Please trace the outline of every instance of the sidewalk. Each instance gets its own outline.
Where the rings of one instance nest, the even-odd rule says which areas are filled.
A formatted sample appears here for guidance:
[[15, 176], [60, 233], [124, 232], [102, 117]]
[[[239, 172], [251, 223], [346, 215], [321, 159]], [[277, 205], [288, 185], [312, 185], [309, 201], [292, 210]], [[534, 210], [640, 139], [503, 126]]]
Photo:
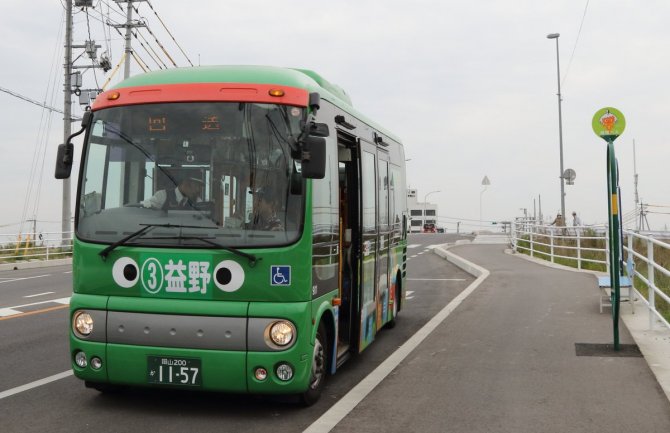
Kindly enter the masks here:
[[[638, 300], [634, 305], [634, 310], [631, 309], [628, 303], [621, 303], [620, 318], [642, 353], [649, 366], [667, 397], [670, 401], [670, 330], [656, 319], [643, 302]], [[580, 270], [556, 264], [523, 254], [515, 254], [507, 250], [507, 252], [525, 260], [545, 266], [568, 271], [602, 276], [607, 274], [600, 272]], [[611, 307], [606, 307], [602, 313], [611, 318]], [[649, 325], [653, 322], [653, 327]]]
[[[425, 432], [626, 432], [631, 431], [670, 432], [670, 403], [643, 357], [611, 357], [609, 352], [594, 356], [577, 356], [576, 343], [612, 344], [611, 315], [599, 313], [598, 301], [599, 293], [595, 278], [591, 275], [549, 268], [506, 254], [504, 245], [473, 245], [456, 246], [448, 251], [488, 270], [491, 274], [358, 406], [334, 428], [335, 432], [381, 431], [390, 432], [420, 431]], [[621, 325], [620, 338], [622, 344], [636, 343], [626, 328]]]

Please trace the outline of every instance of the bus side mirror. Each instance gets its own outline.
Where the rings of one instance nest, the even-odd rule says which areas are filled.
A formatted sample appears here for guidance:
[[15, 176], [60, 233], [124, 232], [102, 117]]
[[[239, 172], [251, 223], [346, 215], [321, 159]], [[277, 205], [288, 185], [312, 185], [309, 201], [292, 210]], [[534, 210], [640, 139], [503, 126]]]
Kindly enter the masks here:
[[301, 170], [303, 178], [314, 179], [322, 179], [325, 177], [326, 157], [326, 140], [321, 137], [309, 136], [304, 140], [301, 155]]
[[56, 162], [55, 175], [55, 179], [66, 179], [70, 177], [73, 163], [74, 147], [72, 143], [67, 143], [65, 144], [60, 144], [58, 147]]
[[66, 179], [70, 177], [73, 163], [74, 147], [71, 141], [73, 138], [81, 134], [91, 125], [92, 119], [92, 111], [86, 111], [83, 115], [81, 124], [81, 128], [79, 131], [72, 134], [67, 138], [66, 143], [58, 145], [58, 149], [55, 172], [55, 179]]

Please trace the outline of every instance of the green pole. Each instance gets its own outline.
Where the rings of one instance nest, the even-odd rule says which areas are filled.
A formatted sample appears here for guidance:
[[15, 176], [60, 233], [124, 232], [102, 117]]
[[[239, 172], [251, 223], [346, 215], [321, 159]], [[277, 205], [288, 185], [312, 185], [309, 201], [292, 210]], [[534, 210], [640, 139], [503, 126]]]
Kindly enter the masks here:
[[619, 325], [620, 303], [620, 262], [619, 260], [621, 249], [619, 234], [619, 204], [617, 188], [618, 184], [618, 173], [614, 148], [613, 139], [608, 140], [608, 159], [607, 163], [608, 175], [608, 199], [609, 221], [610, 251], [609, 255], [610, 261], [611, 297], [613, 326], [614, 350], [619, 351]]
[[626, 123], [624, 115], [614, 107], [605, 107], [595, 112], [592, 121], [592, 128], [595, 134], [608, 143], [607, 156], [608, 209], [610, 247], [609, 256], [610, 265], [609, 269], [611, 286], [611, 296], [614, 342], [614, 350], [619, 351], [619, 326], [620, 304], [620, 282], [621, 266], [620, 257], [622, 249], [619, 233], [620, 229], [618, 187], [618, 170], [613, 143], [615, 139], [623, 133]]

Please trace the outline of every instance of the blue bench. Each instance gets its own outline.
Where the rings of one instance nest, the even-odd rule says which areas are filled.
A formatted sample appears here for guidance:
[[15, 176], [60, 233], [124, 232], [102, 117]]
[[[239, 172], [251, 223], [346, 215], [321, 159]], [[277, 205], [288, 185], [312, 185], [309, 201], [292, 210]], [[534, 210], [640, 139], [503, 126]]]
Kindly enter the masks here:
[[[620, 302], [630, 302], [632, 312], [634, 315], [634, 290], [633, 286], [634, 270], [634, 265], [631, 257], [628, 258], [625, 269], [627, 275], [619, 275], [620, 287]], [[604, 307], [611, 307], [611, 287], [612, 289], [611, 279], [609, 275], [597, 277], [600, 290], [601, 288], [600, 307], [600, 313], [602, 313]]]

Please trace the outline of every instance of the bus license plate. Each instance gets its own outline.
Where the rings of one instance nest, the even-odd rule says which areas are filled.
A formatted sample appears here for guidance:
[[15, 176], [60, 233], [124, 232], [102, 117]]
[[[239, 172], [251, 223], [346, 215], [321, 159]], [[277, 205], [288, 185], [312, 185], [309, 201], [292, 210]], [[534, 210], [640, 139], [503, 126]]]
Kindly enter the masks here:
[[201, 386], [202, 380], [201, 360], [196, 358], [180, 358], [153, 356], [148, 356], [147, 369], [147, 379], [149, 383], [171, 385], [196, 386]]

